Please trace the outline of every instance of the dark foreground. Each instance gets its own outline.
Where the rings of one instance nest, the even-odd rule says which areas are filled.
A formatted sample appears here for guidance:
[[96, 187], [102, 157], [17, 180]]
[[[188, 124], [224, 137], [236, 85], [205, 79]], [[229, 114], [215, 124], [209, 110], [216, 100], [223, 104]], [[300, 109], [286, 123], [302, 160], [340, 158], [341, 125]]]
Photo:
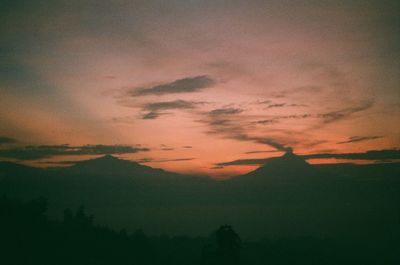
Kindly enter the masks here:
[[224, 226], [219, 229], [210, 227], [210, 237], [168, 236], [170, 235], [148, 236], [141, 230], [131, 233], [124, 230], [120, 231], [115, 231], [107, 227], [94, 224], [94, 216], [87, 215], [82, 207], [74, 211], [65, 209], [63, 220], [51, 220], [47, 218], [47, 201], [42, 198], [27, 202], [13, 200], [3, 197], [0, 201], [1, 264], [44, 264], [168, 264], [181, 265], [210, 264], [241, 264], [245, 265], [260, 264], [400, 264], [400, 242], [395, 232], [390, 238], [369, 238], [362, 240], [315, 238], [284, 238], [266, 239], [254, 242], [241, 241], [238, 235], [229, 227], [225, 226], [229, 231], [224, 231]]

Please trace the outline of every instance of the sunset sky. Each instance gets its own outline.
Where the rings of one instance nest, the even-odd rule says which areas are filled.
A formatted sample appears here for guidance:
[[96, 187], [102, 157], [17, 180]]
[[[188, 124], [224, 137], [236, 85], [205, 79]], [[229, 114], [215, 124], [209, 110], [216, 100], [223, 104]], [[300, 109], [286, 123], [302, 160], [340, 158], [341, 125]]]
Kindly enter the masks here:
[[[298, 154], [333, 154], [364, 153], [371, 150], [400, 149], [400, 2], [380, 0], [316, 1], [309, 0], [287, 1], [283, 0], [211, 1], [204, 0], [110, 1], [6, 1], [1, 2], [0, 13], [0, 159], [47, 166], [109, 154], [150, 166], [183, 173], [198, 173], [218, 177], [241, 174], [257, 167], [254, 163], [235, 165], [223, 164], [229, 161], [259, 159], [280, 155], [291, 148]], [[351, 161], [364, 161], [362, 156]]]

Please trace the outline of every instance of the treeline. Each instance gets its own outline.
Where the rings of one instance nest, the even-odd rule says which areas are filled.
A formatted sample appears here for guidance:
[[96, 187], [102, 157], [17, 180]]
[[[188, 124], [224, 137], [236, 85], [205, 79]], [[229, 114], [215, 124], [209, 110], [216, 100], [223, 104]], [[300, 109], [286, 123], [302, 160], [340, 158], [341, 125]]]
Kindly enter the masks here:
[[373, 247], [363, 242], [354, 241], [340, 242], [325, 239], [309, 238], [296, 238], [272, 240], [264, 240], [257, 242], [243, 242], [230, 226], [222, 226], [208, 238], [196, 238], [185, 236], [172, 237], [166, 236], [148, 236], [141, 229], [129, 234], [126, 230], [117, 231], [94, 223], [94, 217], [86, 213], [83, 206], [75, 210], [65, 209], [63, 220], [50, 220], [47, 216], [47, 200], [43, 198], [36, 199], [28, 202], [1, 197], [0, 202], [0, 215], [1, 249], [0, 264], [20, 265], [39, 264], [43, 265], [118, 264], [155, 264], [193, 265], [200, 264], [204, 265], [239, 264], [245, 265], [268, 264], [319, 264], [398, 264], [400, 251], [398, 237]]

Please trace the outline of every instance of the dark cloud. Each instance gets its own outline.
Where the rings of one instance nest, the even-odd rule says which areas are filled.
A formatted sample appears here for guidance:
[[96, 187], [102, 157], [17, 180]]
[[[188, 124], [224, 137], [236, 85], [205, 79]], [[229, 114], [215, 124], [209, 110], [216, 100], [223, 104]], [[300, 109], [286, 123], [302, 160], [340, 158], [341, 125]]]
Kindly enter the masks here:
[[283, 115], [275, 117], [275, 119], [303, 119], [310, 118], [314, 116], [311, 114], [295, 114], [293, 115]]
[[[377, 160], [382, 161], [389, 161], [397, 159], [400, 159], [400, 149], [392, 149], [388, 150], [373, 150], [361, 153], [339, 153], [335, 154], [327, 153], [322, 153], [306, 155], [298, 155], [306, 160], [310, 159], [329, 158], [355, 160], [369, 160], [373, 161]], [[244, 165], [261, 165], [267, 162], [268, 158], [256, 158], [252, 159], [242, 159], [225, 162], [217, 163], [216, 166], [221, 166]]]
[[142, 115], [142, 119], [155, 119], [162, 115], [166, 115], [170, 113], [162, 112], [161, 111], [169, 110], [184, 109], [194, 109], [197, 105], [206, 103], [204, 102], [199, 102], [180, 100], [176, 100], [172, 101], [167, 101], [161, 102], [149, 103], [143, 106], [142, 110], [148, 112]]
[[229, 124], [230, 122], [230, 120], [226, 119], [215, 119], [210, 121], [209, 120], [209, 125], [214, 126], [224, 126]]
[[161, 84], [156, 86], [135, 89], [135, 90], [128, 93], [133, 96], [157, 95], [171, 94], [180, 93], [188, 93], [197, 92], [209, 87], [213, 86], [216, 82], [211, 78], [204, 75], [202, 76], [189, 77], [185, 78], [176, 80], [170, 83]]
[[240, 141], [249, 141], [261, 144], [264, 144], [272, 147], [279, 151], [283, 151], [285, 152], [290, 151], [293, 149], [292, 148], [280, 143], [276, 140], [268, 137], [253, 137], [248, 135], [244, 133], [240, 133], [238, 134], [234, 134], [230, 137], [228, 138], [234, 139]]
[[308, 105], [303, 104], [299, 104], [291, 103], [293, 104], [283, 103], [278, 103], [274, 104], [269, 104], [265, 109], [275, 108], [288, 107], [307, 107]]
[[222, 169], [225, 167], [223, 166], [215, 166], [213, 167], [209, 168], [211, 169]]
[[213, 116], [224, 115], [232, 115], [241, 113], [243, 111], [242, 109], [234, 108], [221, 108], [219, 109], [215, 109], [209, 112], [209, 115]]
[[252, 138], [252, 140], [256, 142], [261, 144], [265, 144], [275, 148], [277, 150], [287, 152], [287, 151], [291, 151], [293, 149], [290, 147], [288, 147], [282, 144], [277, 142], [276, 140], [269, 138]]
[[359, 142], [364, 141], [373, 140], [383, 138], [383, 136], [352, 136], [354, 137], [349, 137], [349, 139], [345, 141], [337, 142], [337, 144], [343, 144]]
[[368, 109], [372, 107], [373, 105], [373, 101], [369, 101], [361, 105], [344, 109], [332, 112], [324, 113], [325, 114], [320, 114], [317, 116], [323, 119], [323, 123], [326, 124], [338, 121], [346, 118], [355, 113], [363, 111]]
[[241, 159], [227, 162], [223, 162], [215, 164], [218, 167], [230, 166], [235, 165], [261, 165], [265, 163], [266, 163], [269, 158], [263, 158], [259, 159]]
[[[239, 141], [243, 141], [256, 142], [256, 143], [268, 145], [280, 151], [288, 151], [290, 148], [286, 146], [271, 138], [265, 137], [257, 137], [249, 136], [247, 131], [253, 122], [245, 122], [244, 119], [239, 119], [236, 117], [231, 117], [232, 114], [237, 114], [243, 111], [242, 109], [232, 108], [223, 108], [219, 109], [216, 109], [210, 112], [206, 113], [206, 118], [202, 120], [198, 120], [198, 122], [205, 123], [210, 127], [210, 130], [206, 131], [207, 134], [218, 135], [224, 138], [229, 139], [233, 139]], [[223, 119], [219, 118], [223, 115]]]
[[141, 158], [143, 159], [136, 160], [136, 162], [141, 163], [161, 163], [170, 162], [174, 162], [189, 161], [197, 159], [195, 158], [184, 158], [166, 159], [162, 159], [158, 160], [151, 158]]
[[269, 150], [267, 151], [250, 151], [243, 153], [246, 154], [250, 154], [265, 153], [274, 153], [279, 151], [275, 150]]
[[146, 113], [140, 118], [145, 119], [155, 119], [163, 115], [167, 115], [168, 113], [155, 112], [153, 111], [151, 112]]
[[146, 104], [143, 108], [144, 110], [153, 111], [165, 110], [178, 109], [190, 109], [195, 107], [196, 102], [187, 101], [183, 100], [173, 100], [175, 101], [170, 101], [160, 102], [150, 103]]
[[143, 151], [149, 151], [150, 149], [146, 148], [142, 148], [124, 145], [88, 145], [80, 146], [58, 145], [42, 145], [38, 146], [29, 146], [13, 148], [5, 149], [0, 149], [0, 157], [5, 158], [11, 158], [23, 160], [30, 160], [46, 158], [63, 155], [89, 155], [122, 154], [135, 153]]
[[268, 119], [266, 120], [262, 120], [256, 121], [253, 123], [258, 124], [266, 125], [269, 124], [273, 124], [278, 123], [278, 120], [274, 119]]
[[16, 139], [4, 136], [0, 136], [0, 144], [10, 144], [17, 143], [17, 140]]
[[175, 148], [165, 147], [160, 149], [163, 151], [173, 151], [174, 149]]
[[272, 108], [283, 107], [287, 105], [284, 103], [280, 103], [278, 104], [271, 104], [266, 107], [266, 109]]
[[258, 104], [269, 104], [273, 101], [269, 100], [261, 100], [263, 101], [257, 100], [257, 101], [253, 103]]
[[280, 120], [295, 119], [304, 119], [313, 117], [313, 115], [311, 114], [295, 114], [291, 115], [284, 115], [272, 116], [272, 118], [263, 120], [259, 120], [252, 123], [255, 124], [259, 124], [264, 125], [275, 124], [280, 122]]
[[140, 163], [148, 163], [154, 161], [152, 158], [143, 158], [141, 159], [134, 160], [137, 162]]
[[40, 164], [57, 165], [63, 165], [68, 166], [73, 165], [81, 161], [74, 161], [70, 160], [72, 161], [41, 161]]
[[360, 153], [339, 153], [335, 154], [327, 153], [312, 154], [308, 155], [303, 155], [301, 156], [305, 159], [309, 159], [330, 158], [340, 159], [359, 160], [383, 160], [400, 159], [400, 149], [388, 149], [384, 150], [371, 150], [366, 152]]
[[184, 146], [181, 148], [190, 149], [194, 147], [191, 146]]
[[173, 162], [188, 161], [194, 160], [197, 158], [177, 158], [175, 159], [168, 159], [162, 160], [152, 161], [155, 162]]

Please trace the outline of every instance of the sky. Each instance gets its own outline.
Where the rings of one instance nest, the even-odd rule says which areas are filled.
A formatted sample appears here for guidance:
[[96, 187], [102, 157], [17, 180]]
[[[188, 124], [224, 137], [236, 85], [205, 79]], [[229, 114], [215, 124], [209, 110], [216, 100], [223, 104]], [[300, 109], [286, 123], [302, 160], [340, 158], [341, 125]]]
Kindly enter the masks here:
[[399, 1], [338, 1], [286, 0], [209, 1], [191, 0], [151, 1], [74, 1], [6, 1], [1, 2], [0, 16], [0, 159], [47, 166], [109, 154], [150, 166], [177, 172], [224, 177], [245, 173], [257, 167], [255, 163], [228, 163], [232, 161], [262, 159], [280, 155], [289, 150], [308, 156], [310, 162], [371, 161], [371, 156], [347, 156], [343, 154], [369, 154], [373, 151], [396, 152], [400, 146], [400, 40]]

